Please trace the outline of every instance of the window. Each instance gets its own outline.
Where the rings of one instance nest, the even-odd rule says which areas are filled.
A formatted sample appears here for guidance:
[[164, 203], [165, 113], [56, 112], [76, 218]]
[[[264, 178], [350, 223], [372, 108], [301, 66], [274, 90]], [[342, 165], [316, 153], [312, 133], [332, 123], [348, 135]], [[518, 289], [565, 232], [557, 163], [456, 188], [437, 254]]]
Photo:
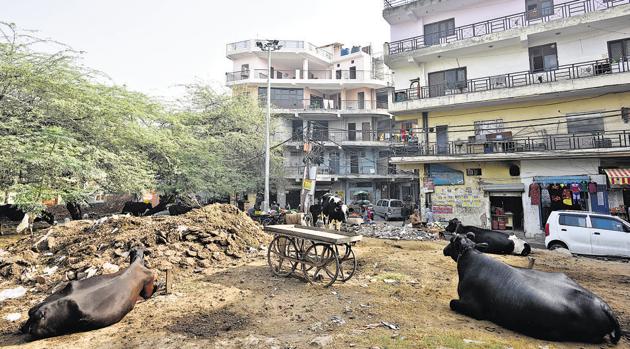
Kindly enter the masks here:
[[551, 0], [526, 0], [527, 19], [531, 20], [540, 18], [544, 16], [549, 16], [554, 14], [553, 1]]
[[242, 64], [241, 67], [241, 79], [248, 79], [249, 77], [249, 64]]
[[558, 65], [557, 52], [555, 43], [551, 43], [553, 44], [548, 44], [529, 48], [530, 68], [531, 72], [537, 72], [548, 71], [552, 70], [557, 69]]
[[467, 177], [468, 176], [480, 176], [482, 175], [482, 171], [481, 168], [470, 168], [466, 170]]
[[615, 219], [611, 218], [591, 216], [591, 224], [594, 229], [602, 229], [607, 230], [624, 232], [624, 225], [619, 221]]
[[356, 141], [356, 123], [348, 123], [348, 141]]
[[578, 215], [560, 214], [559, 217], [559, 223], [560, 225], [569, 226], [582, 227], [586, 228], [586, 216], [584, 215]]
[[[278, 108], [285, 109], [303, 109], [303, 100], [304, 96], [303, 89], [279, 88], [271, 88], [271, 101], [272, 105]], [[259, 87], [258, 91], [259, 101], [262, 103], [266, 103], [267, 93], [267, 87]]]
[[455, 26], [454, 19], [450, 19], [434, 23], [428, 24], [424, 26], [424, 44], [427, 46], [433, 45], [440, 44], [442, 38], [446, 38], [455, 34]]
[[309, 121], [311, 122], [312, 134], [314, 140], [317, 141], [327, 141], [329, 140], [328, 125], [328, 121]]
[[352, 79], [356, 79], [357, 77], [357, 70], [355, 66], [349, 68], [349, 78]]
[[430, 73], [428, 74], [429, 82], [429, 91], [430, 97], [443, 96], [452, 92], [452, 90], [458, 90], [462, 91], [466, 86], [466, 68], [459, 68], [438, 72]]
[[395, 200], [391, 200], [389, 206], [392, 207], [403, 207], [403, 205], [402, 201]]
[[614, 41], [608, 42], [609, 58], [614, 62], [619, 61], [626, 60], [630, 59], [630, 38]]
[[342, 78], [342, 70], [336, 70], [335, 75], [338, 80]]
[[503, 119], [497, 119], [495, 120], [475, 121], [474, 123], [475, 135], [484, 135], [498, 133], [503, 132]]
[[350, 172], [353, 174], [358, 174], [359, 172], [359, 159], [358, 155], [354, 154], [351, 154], [350, 157]]
[[301, 120], [292, 120], [292, 140], [298, 141], [302, 141], [303, 139], [303, 121]]
[[591, 134], [602, 133], [605, 131], [604, 124], [604, 120], [598, 112], [593, 114], [585, 115], [567, 115], [567, 129], [569, 134]]

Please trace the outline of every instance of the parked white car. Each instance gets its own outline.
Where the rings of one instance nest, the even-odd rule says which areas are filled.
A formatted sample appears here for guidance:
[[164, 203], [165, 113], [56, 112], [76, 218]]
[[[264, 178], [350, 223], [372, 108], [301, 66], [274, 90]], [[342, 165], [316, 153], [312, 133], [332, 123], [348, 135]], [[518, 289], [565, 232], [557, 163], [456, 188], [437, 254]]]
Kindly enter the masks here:
[[572, 253], [589, 255], [630, 257], [630, 223], [614, 216], [590, 212], [578, 211], [553, 211], [548, 219], [545, 228], [545, 244], [548, 249], [563, 248], [569, 249]]
[[403, 218], [402, 214], [402, 210], [405, 204], [400, 200], [394, 199], [381, 199], [383, 200], [378, 200], [376, 204], [373, 208], [375, 215], [383, 216], [386, 221], [394, 218], [399, 219]]

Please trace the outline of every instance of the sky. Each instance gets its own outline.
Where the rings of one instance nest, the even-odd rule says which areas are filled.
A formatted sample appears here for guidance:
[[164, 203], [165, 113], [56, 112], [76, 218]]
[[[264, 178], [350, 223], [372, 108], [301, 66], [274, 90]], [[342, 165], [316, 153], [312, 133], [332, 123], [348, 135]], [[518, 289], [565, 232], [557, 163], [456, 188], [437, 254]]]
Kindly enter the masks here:
[[337, 41], [347, 45], [372, 43], [377, 52], [382, 51], [382, 44], [389, 38], [389, 28], [382, 16], [383, 0], [230, 0], [226, 1], [208, 0], [0, 0], [0, 21], [14, 23], [20, 28], [38, 31], [37, 35], [54, 39], [70, 46], [76, 50], [85, 52], [82, 56], [83, 64], [106, 73], [117, 84], [152, 95], [172, 97], [179, 93], [181, 84], [201, 81], [210, 83], [219, 88], [224, 88], [225, 73], [233, 69], [225, 54], [226, 43], [253, 38], [271, 38], [309, 41], [319, 46]]

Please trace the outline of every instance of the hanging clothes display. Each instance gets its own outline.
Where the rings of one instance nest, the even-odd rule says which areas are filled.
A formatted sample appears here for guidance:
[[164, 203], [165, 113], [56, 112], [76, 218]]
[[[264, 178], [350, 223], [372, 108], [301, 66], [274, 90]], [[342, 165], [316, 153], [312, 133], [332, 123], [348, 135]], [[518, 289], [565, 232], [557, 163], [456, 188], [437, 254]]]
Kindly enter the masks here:
[[597, 193], [597, 183], [595, 182], [589, 182], [588, 185], [588, 192], [592, 194], [595, 193]]
[[572, 194], [572, 200], [574, 205], [579, 205], [580, 203], [581, 198], [582, 186], [578, 183], [573, 183], [570, 185], [570, 189]]
[[535, 182], [529, 185], [529, 195], [531, 199], [531, 205], [540, 205], [541, 198], [540, 185]]
[[543, 187], [541, 190], [541, 200], [542, 206], [546, 207], [550, 207], [551, 205], [551, 199], [549, 191], [546, 187]]
[[562, 189], [559, 184], [555, 183], [550, 185], [549, 185], [548, 189], [550, 194], [551, 202], [551, 206], [552, 210], [558, 210], [563, 208], [562, 201]]
[[566, 206], [573, 206], [572, 193], [568, 186], [567, 186], [563, 184], [560, 186], [563, 188], [562, 191], [562, 203]]

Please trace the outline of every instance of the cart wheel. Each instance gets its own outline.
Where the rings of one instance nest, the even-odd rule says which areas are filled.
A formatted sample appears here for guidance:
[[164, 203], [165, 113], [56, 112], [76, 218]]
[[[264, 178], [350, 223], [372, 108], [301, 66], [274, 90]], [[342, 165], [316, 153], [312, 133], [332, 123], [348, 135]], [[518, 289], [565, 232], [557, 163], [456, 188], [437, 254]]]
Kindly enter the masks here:
[[339, 263], [337, 255], [333, 248], [326, 244], [319, 243], [315, 243], [306, 250], [303, 256], [303, 271], [305, 279], [311, 283], [323, 285], [325, 287], [332, 285], [336, 280], [339, 274]]
[[274, 238], [269, 246], [267, 255], [268, 263], [271, 268], [273, 273], [278, 276], [286, 277], [295, 271], [298, 263], [287, 258], [298, 259], [298, 250], [293, 240], [285, 236], [278, 235]]
[[339, 274], [339, 279], [344, 282], [348, 281], [352, 277], [355, 272], [357, 267], [357, 263], [354, 252], [349, 244], [346, 244], [338, 247], [339, 263], [339, 267], [340, 271]]

